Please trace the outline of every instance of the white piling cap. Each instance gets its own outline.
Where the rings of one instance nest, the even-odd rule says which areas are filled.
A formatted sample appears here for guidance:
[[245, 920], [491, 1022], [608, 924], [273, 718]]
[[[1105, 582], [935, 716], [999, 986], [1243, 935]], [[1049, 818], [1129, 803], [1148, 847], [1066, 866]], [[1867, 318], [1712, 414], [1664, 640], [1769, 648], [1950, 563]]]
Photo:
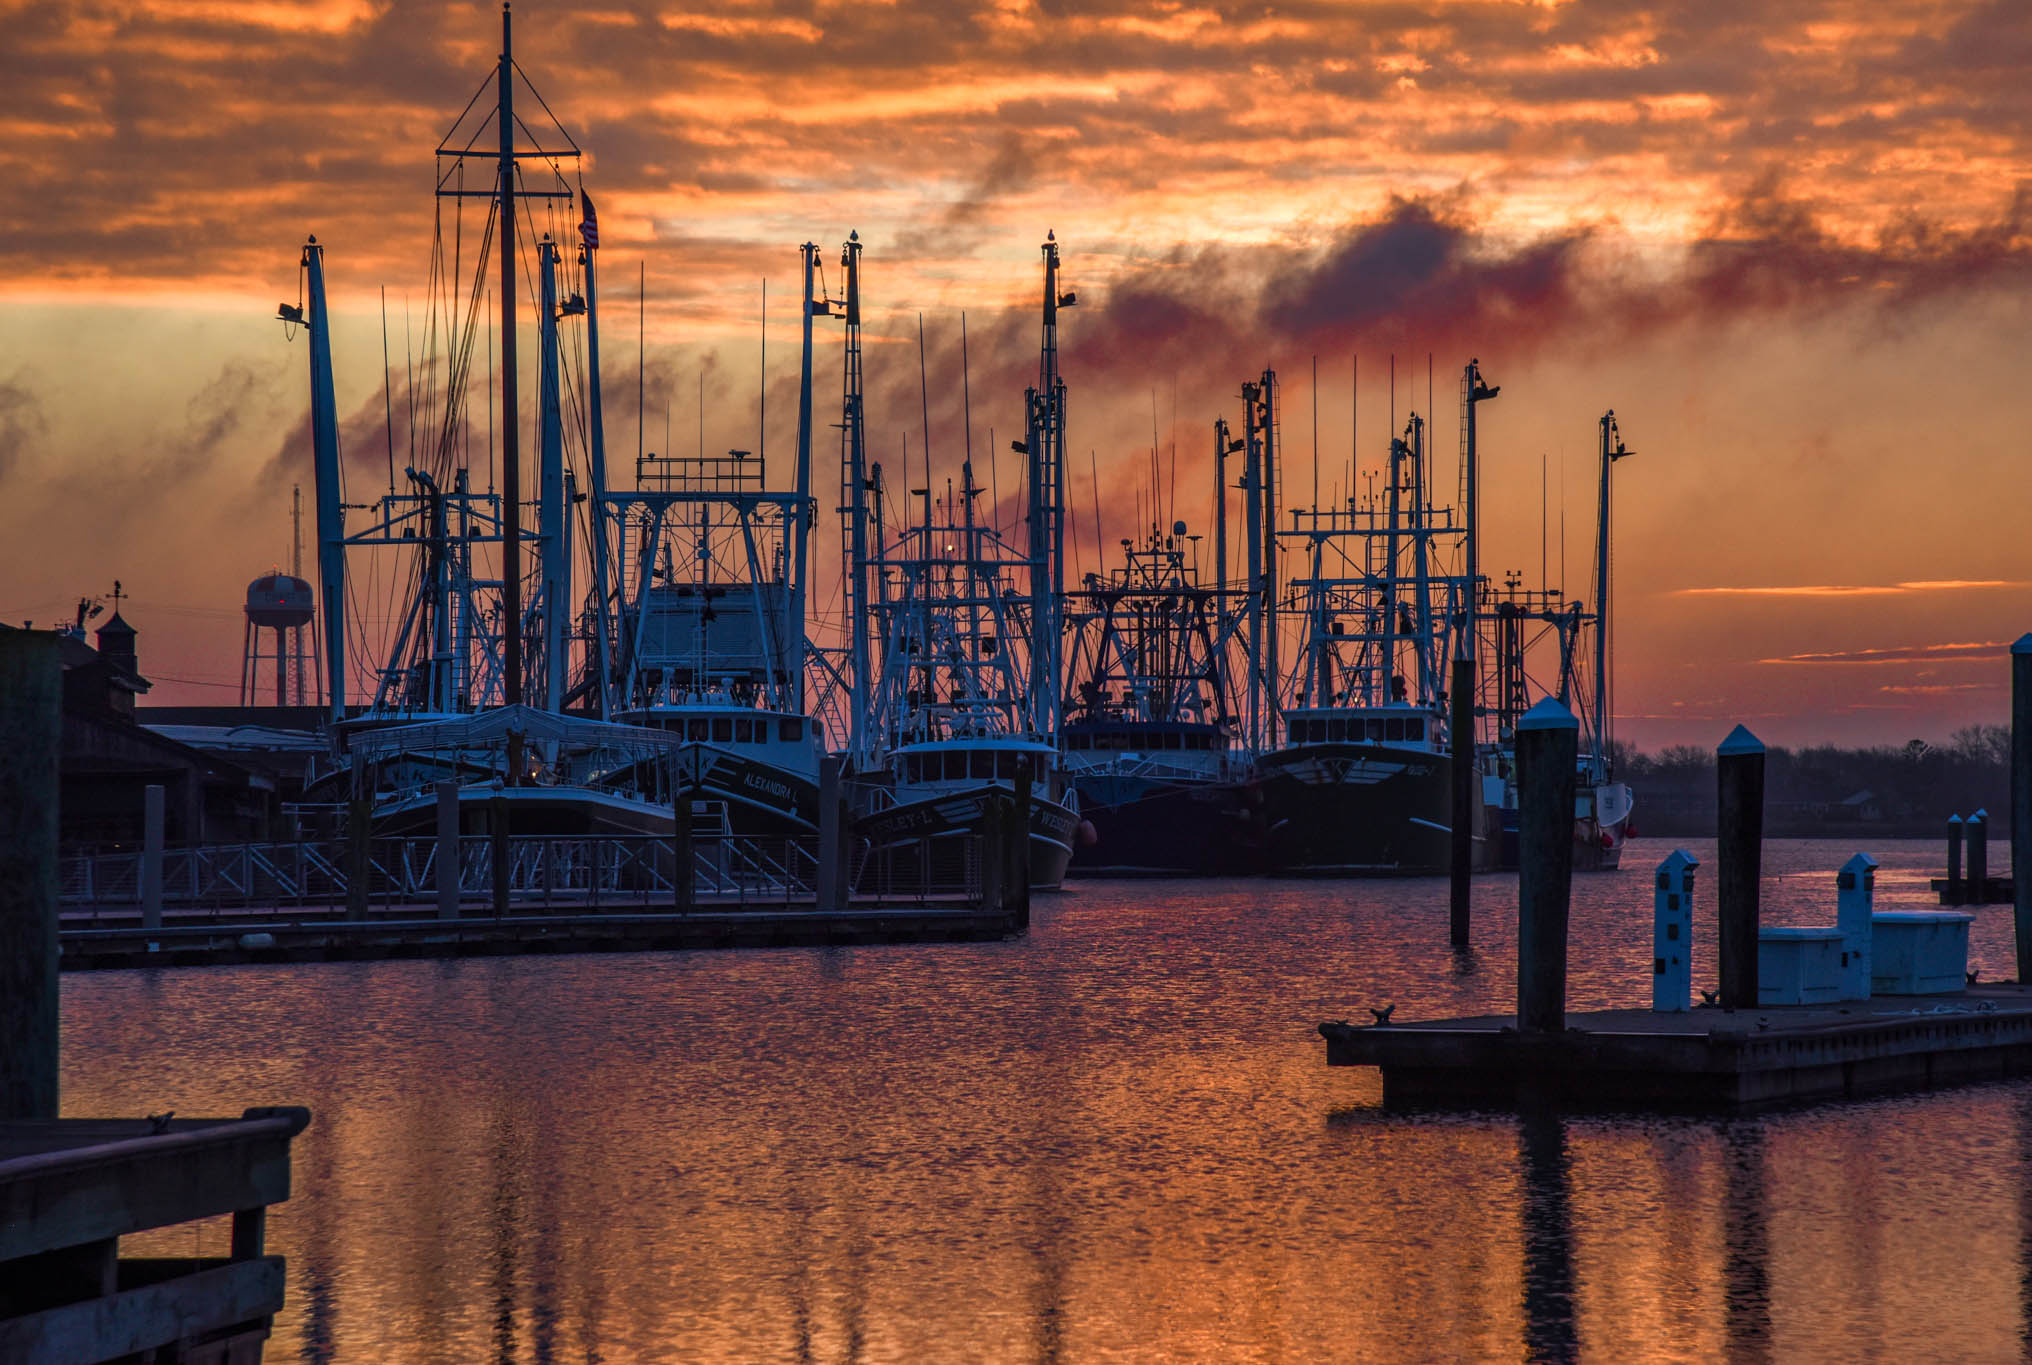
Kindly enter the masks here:
[[1660, 864], [1658, 872], [1670, 872], [1693, 869], [1699, 866], [1699, 861], [1684, 849], [1676, 849]]
[[1948, 822], [1951, 825], [1957, 825], [1963, 823], [1962, 817], [1957, 814], [1950, 816]]
[[1969, 817], [1971, 821], [1980, 821], [1987, 822], [1987, 814], [1986, 809], [1980, 808]]
[[1760, 754], [1765, 752], [1765, 745], [1744, 726], [1739, 724], [1730, 733], [1718, 748], [1719, 755]]
[[2012, 646], [2010, 652], [2015, 655], [2020, 654], [2032, 654], [2032, 633], [2028, 633], [2020, 637]]
[[1573, 712], [1559, 702], [1555, 697], [1547, 696], [1524, 713], [1515, 726], [1519, 730], [1578, 729], [1578, 721]]
[[1880, 864], [1867, 853], [1857, 852], [1841, 868], [1841, 872], [1851, 872], [1859, 874], [1873, 870]]

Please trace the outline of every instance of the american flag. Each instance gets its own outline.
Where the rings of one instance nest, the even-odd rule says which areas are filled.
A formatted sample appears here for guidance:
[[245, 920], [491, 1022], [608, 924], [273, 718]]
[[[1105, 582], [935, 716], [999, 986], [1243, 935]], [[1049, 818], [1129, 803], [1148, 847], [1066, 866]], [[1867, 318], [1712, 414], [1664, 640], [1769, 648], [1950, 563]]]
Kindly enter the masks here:
[[583, 206], [583, 216], [579, 229], [585, 244], [588, 248], [598, 249], [598, 230], [594, 206], [589, 194], [581, 189], [581, 195]]

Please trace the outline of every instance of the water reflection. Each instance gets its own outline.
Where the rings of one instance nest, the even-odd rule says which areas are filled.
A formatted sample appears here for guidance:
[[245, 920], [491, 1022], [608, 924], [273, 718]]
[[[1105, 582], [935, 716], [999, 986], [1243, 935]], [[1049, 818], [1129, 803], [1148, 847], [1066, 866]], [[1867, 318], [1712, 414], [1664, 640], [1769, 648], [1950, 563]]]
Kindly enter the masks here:
[[1720, 1124], [1725, 1177], [1723, 1201], [1724, 1243], [1725, 1341], [1729, 1361], [1759, 1362], [1771, 1359], [1771, 1311], [1763, 1123], [1733, 1121]]
[[[248, 1103], [307, 1102], [317, 1117], [297, 1146], [296, 1196], [270, 1219], [270, 1243], [290, 1260], [289, 1300], [270, 1357], [310, 1362], [1003, 1361], [2011, 1358], [2032, 1334], [2032, 1084], [1981, 1088], [1733, 1122], [1382, 1113], [1374, 1075], [1325, 1068], [1313, 1022], [1396, 1000], [1399, 1019], [1513, 1006], [1512, 880], [1480, 879], [1474, 948], [1448, 948], [1446, 882], [1091, 886], [1040, 901], [1030, 938], [1012, 944], [105, 974], [66, 978], [65, 1101], [70, 1112], [235, 1112]], [[1627, 875], [1576, 880], [1574, 1007], [1648, 999], [1649, 881], [1641, 855]], [[1767, 856], [1773, 921], [1820, 916], [1848, 847], [1778, 845]], [[2009, 973], [2008, 908], [1976, 923], [1977, 964]], [[1871, 850], [1921, 891], [1932, 845]], [[1712, 972], [1712, 902], [1699, 906], [1695, 973]]]
[[1524, 1340], [1527, 1359], [1538, 1362], [1567, 1362], [1578, 1358], [1579, 1346], [1575, 1313], [1575, 1268], [1565, 1123], [1558, 1115], [1538, 1112], [1525, 1114], [1519, 1123], [1519, 1153], [1523, 1187], [1523, 1276]]

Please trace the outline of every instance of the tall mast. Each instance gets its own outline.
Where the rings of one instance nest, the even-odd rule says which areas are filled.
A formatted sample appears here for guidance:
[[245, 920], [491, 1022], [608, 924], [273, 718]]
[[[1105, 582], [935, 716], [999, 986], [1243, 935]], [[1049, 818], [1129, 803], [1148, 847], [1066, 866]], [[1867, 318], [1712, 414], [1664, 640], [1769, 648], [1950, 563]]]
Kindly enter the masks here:
[[1408, 450], [1406, 440], [1393, 434], [1389, 457], [1386, 523], [1386, 562], [1383, 621], [1383, 692], [1380, 704], [1387, 705], [1397, 701], [1399, 687], [1397, 638], [1401, 612], [1400, 539], [1401, 524], [1400, 503], [1403, 484], [1403, 462]]
[[345, 560], [338, 429], [321, 247], [312, 236], [305, 246], [302, 262], [307, 278], [311, 402], [319, 551], [320, 601], [327, 670], [326, 684], [333, 720], [345, 717]]
[[1595, 585], [1596, 610], [1593, 707], [1594, 753], [1592, 761], [1593, 780], [1598, 786], [1609, 779], [1609, 729], [1612, 714], [1608, 696], [1607, 658], [1611, 616], [1610, 552], [1611, 538], [1611, 473], [1614, 462], [1633, 452], [1625, 448], [1613, 410], [1606, 411], [1599, 421], [1600, 470]]
[[509, 4], [502, 4], [502, 43], [498, 67], [499, 178], [497, 219], [500, 260], [500, 292], [502, 452], [501, 484], [502, 548], [502, 618], [505, 703], [520, 704], [522, 697], [522, 616], [521, 603], [519, 409], [516, 336], [516, 212], [511, 17]]
[[788, 679], [789, 710], [804, 709], [804, 670], [807, 645], [806, 595], [807, 559], [810, 528], [813, 369], [814, 365], [813, 320], [823, 306], [812, 296], [819, 247], [809, 241], [801, 246], [804, 270], [801, 361], [795, 477], [796, 507], [789, 601], [789, 627], [784, 638]]
[[843, 246], [841, 260], [845, 284], [845, 347], [842, 425], [844, 492], [841, 508], [847, 522], [847, 567], [845, 601], [848, 618], [850, 654], [851, 743], [857, 768], [864, 768], [872, 746], [872, 719], [868, 714], [870, 679], [868, 576], [868, 477], [863, 416], [860, 283], [859, 268], [862, 246], [855, 231]]
[[1215, 447], [1214, 472], [1215, 494], [1215, 536], [1214, 555], [1215, 563], [1214, 586], [1217, 593], [1225, 591], [1227, 576], [1227, 557], [1226, 534], [1227, 526], [1225, 460], [1228, 453], [1229, 435], [1225, 418], [1216, 418], [1214, 425]]
[[1245, 418], [1243, 487], [1245, 492], [1246, 564], [1246, 597], [1249, 620], [1247, 723], [1251, 747], [1262, 748], [1263, 646], [1265, 607], [1262, 573], [1263, 555], [1262, 477], [1260, 409], [1257, 384], [1245, 383], [1241, 391]]
[[1274, 747], [1281, 692], [1279, 656], [1279, 593], [1276, 536], [1277, 505], [1277, 378], [1274, 370], [1266, 369], [1262, 375], [1260, 433], [1262, 456], [1263, 575], [1265, 652], [1263, 660], [1265, 695], [1264, 723]]
[[583, 194], [585, 214], [581, 224], [582, 244], [580, 253], [585, 286], [590, 433], [590, 450], [592, 555], [596, 595], [595, 645], [599, 717], [606, 718], [609, 710], [611, 637], [609, 574], [611, 549], [606, 507], [607, 488], [601, 379], [596, 272], [597, 235], [591, 200]]
[[571, 610], [569, 561], [566, 537], [567, 507], [565, 503], [562, 419], [560, 393], [557, 284], [558, 248], [547, 235], [538, 244], [540, 303], [539, 551], [543, 633], [542, 674], [544, 708], [554, 712], [561, 710], [567, 681], [566, 628]]
[[1058, 731], [1061, 648], [1057, 611], [1063, 595], [1064, 523], [1064, 423], [1065, 387], [1058, 368], [1058, 308], [1076, 303], [1074, 294], [1058, 292], [1059, 247], [1049, 230], [1042, 251], [1044, 270], [1039, 385], [1026, 393], [1027, 425], [1025, 445], [1029, 478], [1029, 560], [1031, 611], [1031, 724], [1037, 735], [1054, 738]]

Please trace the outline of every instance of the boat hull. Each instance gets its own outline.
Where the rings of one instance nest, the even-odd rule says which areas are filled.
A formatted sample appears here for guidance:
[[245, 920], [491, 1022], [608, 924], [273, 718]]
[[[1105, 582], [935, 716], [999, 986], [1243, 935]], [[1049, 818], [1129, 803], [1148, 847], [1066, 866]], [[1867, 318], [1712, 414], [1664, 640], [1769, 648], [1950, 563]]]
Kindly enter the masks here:
[[1073, 876], [1226, 876], [1259, 874], [1268, 868], [1260, 787], [1229, 781], [1184, 782], [1105, 774], [1074, 776], [1082, 817], [1093, 826], [1092, 840], [1076, 839], [1069, 871]]
[[[987, 807], [985, 790], [952, 792], [902, 803], [856, 817], [851, 828], [855, 841], [866, 847], [870, 864], [884, 866], [893, 886], [902, 890], [925, 856], [933, 856], [935, 868], [942, 866], [934, 854], [941, 844], [956, 846], [965, 836], [978, 836], [984, 829]], [[1071, 858], [1080, 817], [1070, 806], [1054, 801], [1033, 799], [1030, 806], [1029, 851], [1030, 884], [1033, 889], [1058, 889], [1064, 878]]]
[[[1451, 760], [1447, 755], [1378, 745], [1326, 743], [1297, 746], [1264, 755], [1257, 770], [1267, 822], [1267, 847], [1273, 872], [1302, 875], [1431, 875], [1445, 872], [1451, 864]], [[1493, 864], [1493, 853], [1481, 827], [1475, 829], [1478, 868]], [[1475, 807], [1478, 827], [1486, 824], [1482, 806]]]

